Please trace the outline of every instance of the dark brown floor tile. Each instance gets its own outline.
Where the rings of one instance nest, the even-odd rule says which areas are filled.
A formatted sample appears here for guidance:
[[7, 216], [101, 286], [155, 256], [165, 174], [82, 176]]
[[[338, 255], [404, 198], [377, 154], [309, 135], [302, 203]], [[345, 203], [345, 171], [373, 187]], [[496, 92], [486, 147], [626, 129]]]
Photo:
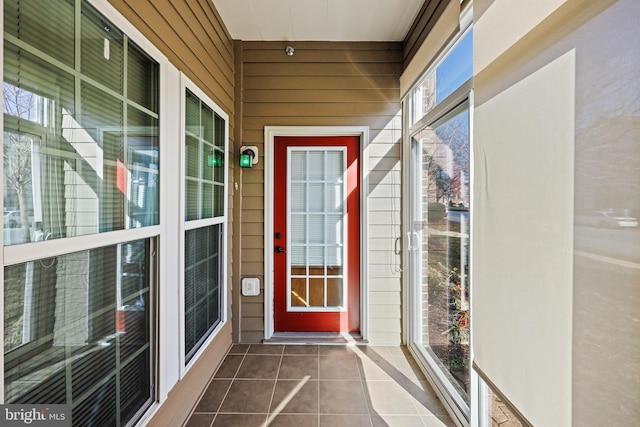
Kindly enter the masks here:
[[284, 349], [284, 354], [313, 355], [318, 355], [319, 352], [318, 345], [286, 345]]
[[356, 349], [352, 346], [342, 345], [320, 345], [319, 348], [319, 354], [322, 356], [355, 356]]
[[255, 344], [251, 344], [248, 350], [248, 354], [276, 355], [280, 355], [283, 353], [284, 347], [283, 345], [275, 345]]
[[237, 370], [241, 363], [244, 356], [236, 355], [227, 355], [223, 362], [217, 371], [214, 377], [217, 378], [234, 378], [236, 374]]
[[267, 414], [218, 414], [215, 419], [213, 425], [215, 427], [265, 427]]
[[319, 385], [320, 397], [320, 414], [368, 414], [367, 406], [361, 381], [320, 381]]
[[324, 415], [320, 414], [320, 426], [323, 427], [371, 427], [371, 421], [369, 415]]
[[207, 427], [211, 426], [211, 424], [214, 418], [215, 414], [193, 414], [185, 425], [185, 427]]
[[232, 380], [228, 379], [213, 379], [211, 382], [196, 407], [195, 412], [217, 412], [228, 390]]
[[318, 421], [318, 415], [302, 415], [280, 414], [272, 418], [269, 417], [268, 427], [317, 427], [319, 422]]
[[290, 380], [277, 380], [276, 385], [271, 404], [270, 413], [276, 412], [294, 414], [318, 414], [318, 381]]
[[336, 356], [320, 356], [319, 361], [319, 379], [323, 380], [327, 379], [346, 380], [360, 380], [359, 366], [359, 360], [354, 357]]
[[244, 358], [240, 367], [238, 370], [236, 378], [243, 379], [275, 379], [277, 375], [281, 360], [281, 356], [269, 355], [255, 355], [247, 354]]
[[390, 415], [418, 415], [417, 409], [414, 403], [413, 397], [400, 385], [394, 381], [367, 381], [363, 383], [364, 387], [364, 392], [367, 399], [368, 406], [371, 414]]
[[376, 416], [372, 415], [371, 419], [373, 427], [424, 427], [423, 421], [420, 416], [416, 415], [394, 415]]
[[229, 354], [239, 355], [243, 355], [246, 354], [247, 350], [248, 350], [250, 345], [248, 344], [233, 344], [229, 352]]
[[271, 399], [275, 380], [235, 380], [231, 385], [227, 394], [220, 408], [220, 412], [225, 413], [267, 413]]
[[283, 355], [278, 374], [278, 379], [301, 379], [307, 377], [311, 379], [317, 379], [319, 366], [318, 356], [297, 356]]

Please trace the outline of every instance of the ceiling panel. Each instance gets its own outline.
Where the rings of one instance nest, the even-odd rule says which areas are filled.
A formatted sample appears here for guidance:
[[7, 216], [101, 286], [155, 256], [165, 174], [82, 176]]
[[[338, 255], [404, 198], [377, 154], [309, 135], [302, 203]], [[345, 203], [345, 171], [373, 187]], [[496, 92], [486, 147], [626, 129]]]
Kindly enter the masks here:
[[233, 38], [241, 40], [254, 41], [284, 40], [289, 41], [402, 41], [425, 0], [212, 0]]

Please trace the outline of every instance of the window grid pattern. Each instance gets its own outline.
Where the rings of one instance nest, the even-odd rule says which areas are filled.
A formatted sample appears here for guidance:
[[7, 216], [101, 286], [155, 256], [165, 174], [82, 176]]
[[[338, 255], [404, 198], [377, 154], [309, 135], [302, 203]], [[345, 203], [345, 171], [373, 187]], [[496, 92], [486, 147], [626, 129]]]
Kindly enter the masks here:
[[184, 348], [185, 364], [190, 362], [204, 343], [222, 322], [222, 299], [223, 269], [225, 257], [222, 251], [224, 230], [225, 213], [224, 208], [225, 178], [226, 120], [197, 95], [186, 87], [185, 94], [184, 198], [185, 238], [184, 265], [184, 297], [185, 339]]
[[342, 147], [288, 147], [288, 159], [289, 179], [288, 184], [289, 212], [287, 236], [289, 253], [288, 262], [288, 311], [338, 311], [344, 309], [345, 297], [344, 279], [346, 275], [345, 255], [346, 211], [346, 149]]
[[[30, 260], [4, 266], [4, 403], [58, 403], [71, 405], [74, 425], [133, 425], [155, 399], [154, 306], [155, 234], [158, 226], [159, 128], [159, 65], [112, 23], [84, 0], [58, 0], [53, 8], [49, 0], [7, 0], [3, 2], [4, 21], [3, 142], [5, 156], [3, 181], [5, 216], [4, 239], [6, 259], [14, 259], [22, 250], [11, 245], [52, 240], [45, 249], [35, 244]], [[144, 227], [135, 233], [110, 233], [104, 237], [109, 243], [97, 238], [92, 248], [78, 252], [63, 238]], [[44, 258], [49, 253], [64, 254]]]

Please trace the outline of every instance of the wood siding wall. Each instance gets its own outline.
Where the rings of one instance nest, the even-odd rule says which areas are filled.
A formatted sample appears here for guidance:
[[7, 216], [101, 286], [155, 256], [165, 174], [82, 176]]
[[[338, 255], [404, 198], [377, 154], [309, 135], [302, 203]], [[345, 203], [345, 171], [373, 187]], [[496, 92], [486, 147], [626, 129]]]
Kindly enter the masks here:
[[[370, 185], [368, 189], [369, 209], [370, 338], [371, 342], [399, 344], [401, 335], [401, 283], [399, 271], [400, 258], [396, 254], [396, 239], [400, 237], [400, 200], [401, 186], [400, 157], [401, 130], [399, 84], [403, 56], [401, 43], [353, 42], [291, 42], [296, 51], [292, 57], [285, 55], [285, 42], [236, 42], [237, 85], [242, 98], [238, 121], [243, 126], [239, 134], [243, 145], [259, 146], [260, 162], [254, 168], [239, 170], [240, 197], [236, 197], [236, 203], [242, 203], [236, 213], [236, 239], [241, 248], [237, 261], [240, 266], [239, 277], [259, 277], [264, 287], [264, 126], [368, 126], [370, 130], [369, 166]], [[257, 297], [244, 297], [234, 292], [234, 306], [239, 300], [238, 339], [242, 342], [260, 342], [264, 336], [264, 291]]]

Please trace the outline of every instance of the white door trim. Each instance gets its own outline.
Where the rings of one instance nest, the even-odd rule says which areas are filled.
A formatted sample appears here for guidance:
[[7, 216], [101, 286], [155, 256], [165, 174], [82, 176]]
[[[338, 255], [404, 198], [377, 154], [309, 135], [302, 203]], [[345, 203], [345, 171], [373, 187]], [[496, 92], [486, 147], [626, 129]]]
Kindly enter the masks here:
[[274, 144], [276, 136], [358, 136], [360, 140], [360, 272], [360, 332], [363, 340], [368, 340], [368, 201], [368, 161], [369, 128], [365, 126], [265, 126], [264, 133], [264, 260], [264, 340], [271, 339], [274, 333], [274, 260], [273, 256], [274, 240], [273, 215], [274, 201], [274, 178], [273, 174]]

